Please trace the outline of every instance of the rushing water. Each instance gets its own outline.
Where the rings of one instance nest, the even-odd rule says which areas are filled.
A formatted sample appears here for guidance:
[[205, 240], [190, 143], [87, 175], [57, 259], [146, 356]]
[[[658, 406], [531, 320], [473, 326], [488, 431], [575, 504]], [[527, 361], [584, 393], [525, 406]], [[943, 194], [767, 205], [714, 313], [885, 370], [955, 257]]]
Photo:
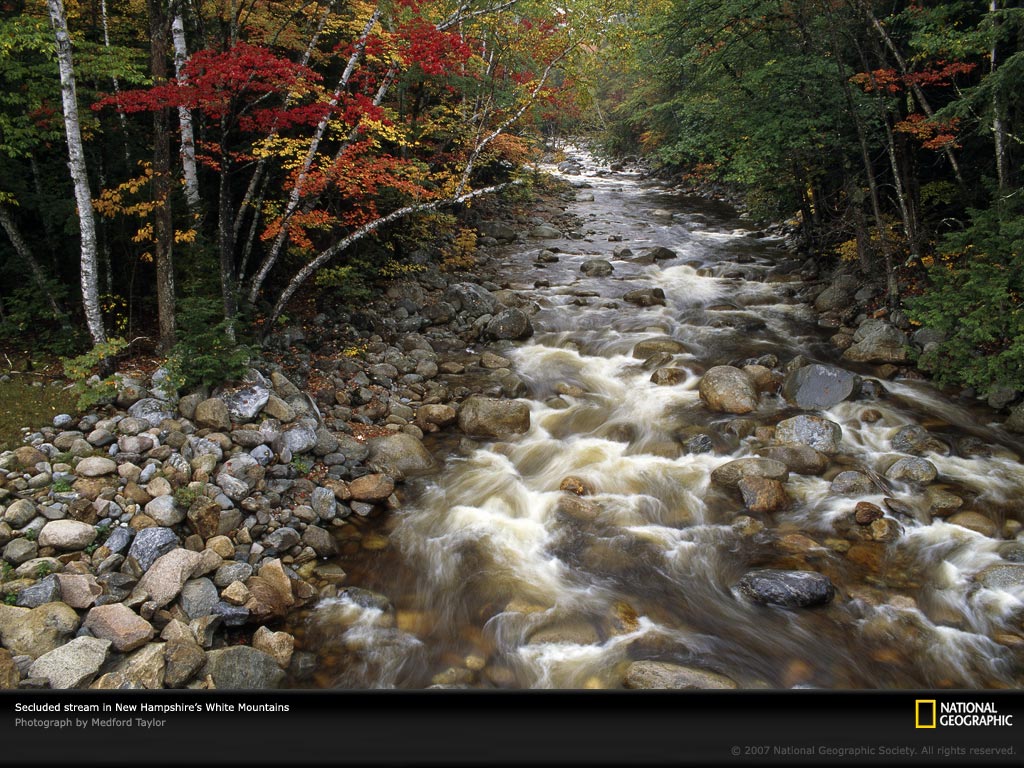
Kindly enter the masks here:
[[[700, 404], [696, 386], [705, 369], [768, 355], [835, 360], [810, 310], [792, 299], [800, 284], [765, 278], [787, 255], [779, 241], [757, 236], [725, 206], [670, 195], [628, 174], [595, 173], [591, 160], [581, 157], [592, 200], [571, 205], [589, 234], [582, 240], [541, 241], [505, 249], [511, 285], [537, 304], [534, 338], [505, 352], [529, 387], [532, 424], [529, 433], [511, 442], [483, 444], [454, 458], [385, 523], [386, 547], [343, 564], [355, 583], [386, 595], [396, 611], [357, 591], [319, 604], [302, 629], [301, 644], [318, 654], [317, 686], [359, 688], [424, 686], [619, 688], [627, 664], [644, 659], [671, 661], [720, 673], [749, 688], [1019, 687], [1022, 679], [1022, 586], [984, 587], [973, 577], [988, 565], [1024, 560], [1024, 546], [1013, 541], [1024, 504], [1024, 475], [1012, 437], [918, 381], [883, 382], [882, 396], [849, 401], [821, 414], [843, 428], [842, 449], [823, 476], [789, 475], [790, 508], [783, 512], [746, 518], [737, 495], [710, 485], [711, 470], [761, 445], [737, 417], [712, 413]], [[906, 424], [920, 424], [951, 443], [967, 435], [983, 440], [990, 456], [928, 455], [940, 472], [936, 488], [952, 491], [1003, 529], [994, 539], [930, 516], [927, 492], [896, 481], [874, 495], [855, 498], [830, 496], [829, 480], [843, 469], [862, 468], [881, 474], [892, 457], [891, 436]], [[823, 609], [787, 610], [756, 606], [734, 594], [735, 581], [754, 567], [798, 568], [826, 573], [836, 585], [836, 599]], [[887, 495], [907, 504], [899, 539], [888, 544], [855, 541], [840, 531], [858, 499], [880, 504]], [[633, 349], [638, 342], [665, 337], [682, 342], [665, 365], [686, 370], [678, 384], [659, 387]], [[619, 258], [610, 277], [585, 277], [579, 267], [588, 259], [607, 258], [620, 244], [638, 254], [652, 245], [670, 246], [680, 258], [651, 264]], [[778, 396], [766, 396], [750, 420], [771, 426], [795, 412]], [[652, 286], [665, 291], [665, 307], [639, 308], [620, 301], [625, 291]], [[714, 452], [688, 454], [684, 443], [697, 432], [713, 435]], [[567, 475], [590, 487], [585, 506], [558, 488]], [[552, 245], [560, 248], [558, 263], [534, 265], [537, 252]]]

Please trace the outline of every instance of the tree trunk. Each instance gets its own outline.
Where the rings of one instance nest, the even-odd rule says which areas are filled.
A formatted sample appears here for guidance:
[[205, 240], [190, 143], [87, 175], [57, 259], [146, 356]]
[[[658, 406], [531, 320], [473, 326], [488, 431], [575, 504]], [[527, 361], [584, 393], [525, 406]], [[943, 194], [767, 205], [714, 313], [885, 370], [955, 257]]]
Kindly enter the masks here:
[[55, 38], [57, 58], [60, 76], [65, 132], [68, 148], [70, 173], [74, 187], [81, 237], [81, 285], [87, 326], [94, 346], [106, 342], [106, 335], [99, 300], [97, 266], [97, 246], [94, 214], [81, 133], [71, 46], [62, 0], [46, 0]]
[[[156, 272], [159, 331], [160, 336], [159, 351], [166, 352], [175, 344], [175, 294], [173, 260], [173, 247], [174, 235], [171, 203], [170, 122], [169, 110], [165, 108], [154, 111], [153, 195], [156, 206], [154, 210], [154, 257]], [[147, 0], [147, 10], [149, 15], [151, 43], [150, 50], [150, 68], [154, 86], [166, 83], [168, 74], [168, 20], [163, 0]]]
[[[1005, 194], [1009, 186], [1008, 177], [1009, 158], [1007, 144], [1007, 133], [1005, 123], [1005, 108], [998, 84], [994, 84], [992, 98], [993, 117], [992, 122], [998, 188], [999, 194]], [[989, 9], [992, 16], [993, 30], [993, 37], [990, 52], [990, 75], [996, 71], [997, 63], [998, 29], [1000, 25], [997, 15], [999, 9], [998, 0], [991, 0]]]
[[49, 304], [54, 316], [65, 330], [70, 329], [70, 323], [67, 315], [57, 302], [55, 297], [47, 283], [45, 272], [42, 266], [35, 257], [20, 231], [6, 206], [0, 205], [0, 225], [7, 234], [17, 254], [28, 266], [32, 276]]
[[[190, 212], [195, 217], [201, 216], [202, 210], [195, 147], [194, 131], [191, 111], [183, 106], [178, 106], [178, 113], [181, 137], [180, 142], [180, 154], [182, 163], [186, 201]], [[179, 4], [174, 8], [171, 28], [174, 52], [175, 71], [177, 81], [182, 87], [188, 83], [183, 71], [188, 56], [183, 17]]]

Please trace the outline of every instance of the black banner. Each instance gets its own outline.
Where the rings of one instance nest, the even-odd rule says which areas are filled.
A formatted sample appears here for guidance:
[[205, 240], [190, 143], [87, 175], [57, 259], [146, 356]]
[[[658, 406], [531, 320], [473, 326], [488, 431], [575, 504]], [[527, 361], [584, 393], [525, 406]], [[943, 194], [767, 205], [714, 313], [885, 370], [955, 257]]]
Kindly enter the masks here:
[[0, 694], [0, 762], [5, 765], [268, 765], [481, 765], [526, 764], [779, 766], [784, 765], [1024, 766], [1024, 700], [1018, 692], [677, 692], [344, 692], [47, 692], [17, 691]]

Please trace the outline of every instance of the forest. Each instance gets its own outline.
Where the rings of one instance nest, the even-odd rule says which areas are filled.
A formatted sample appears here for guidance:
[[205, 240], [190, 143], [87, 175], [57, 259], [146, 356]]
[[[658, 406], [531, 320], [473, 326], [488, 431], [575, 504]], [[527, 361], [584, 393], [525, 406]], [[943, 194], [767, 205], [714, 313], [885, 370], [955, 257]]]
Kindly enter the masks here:
[[941, 383], [971, 387], [980, 393], [1024, 388], [1021, 242], [1024, 231], [1019, 177], [1023, 12], [1015, 3], [728, 0], [589, 0], [557, 6], [528, 0], [449, 2], [230, 2], [109, 0], [4, 0], [0, 22], [0, 302], [0, 331], [9, 345], [71, 356], [91, 350], [77, 372], [126, 351], [166, 356], [185, 384], [232, 373], [238, 345], [263, 339], [286, 319], [297, 294], [333, 290], [350, 300], [422, 257], [416, 239], [441, 232], [452, 250], [473, 250], [455, 215], [473, 200], [531, 180], [527, 171], [553, 135], [584, 137], [610, 157], [641, 157], [660, 174], [704, 189], [725, 188], [758, 220], [796, 222], [806, 251], [823, 263], [851, 261], [866, 279], [883, 279], [887, 288], [878, 310], [937, 330], [940, 339], [918, 363]]

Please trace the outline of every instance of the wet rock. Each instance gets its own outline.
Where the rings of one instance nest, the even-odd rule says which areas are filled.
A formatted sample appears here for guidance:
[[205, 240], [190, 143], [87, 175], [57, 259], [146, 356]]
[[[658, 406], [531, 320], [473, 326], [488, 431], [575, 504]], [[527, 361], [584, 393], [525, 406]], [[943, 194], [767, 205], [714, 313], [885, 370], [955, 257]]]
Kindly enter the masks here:
[[842, 358], [853, 362], [902, 364], [910, 361], [910, 348], [905, 334], [885, 321], [870, 319], [861, 324], [854, 336], [854, 344], [843, 353]]
[[454, 422], [457, 417], [457, 411], [452, 406], [444, 404], [428, 404], [420, 407], [417, 412], [416, 419], [417, 424], [422, 428], [429, 427], [437, 428], [446, 426]]
[[544, 239], [557, 239], [562, 237], [562, 233], [557, 229], [551, 226], [542, 224], [536, 226], [529, 231], [529, 236], [533, 238]]
[[405, 433], [398, 433], [369, 440], [369, 453], [367, 462], [370, 467], [392, 477], [396, 480], [403, 480], [408, 477], [427, 473], [435, 468], [434, 459], [418, 438]]
[[828, 456], [808, 445], [798, 444], [774, 446], [767, 449], [766, 454], [767, 458], [783, 463], [792, 472], [807, 475], [820, 475], [828, 466], [830, 460]]
[[543, 626], [530, 635], [528, 641], [528, 645], [534, 645], [550, 643], [555, 644], [589, 645], [600, 642], [600, 638], [596, 629], [592, 623], [585, 619], [566, 619]]
[[975, 580], [985, 588], [1003, 590], [1018, 590], [1024, 587], [1024, 565], [1018, 564], [997, 564], [986, 567], [975, 576]]
[[658, 354], [665, 354], [672, 355], [686, 352], [686, 346], [681, 342], [673, 338], [666, 336], [642, 340], [635, 345], [632, 352], [633, 357], [639, 359], [646, 360]]
[[652, 661], [639, 661], [629, 664], [623, 682], [624, 688], [633, 689], [709, 690], [714, 689], [737, 689], [737, 684], [728, 677], [706, 670], [666, 662]]
[[393, 479], [383, 474], [375, 473], [356, 478], [349, 485], [349, 490], [353, 498], [358, 501], [373, 502], [380, 502], [386, 500], [394, 491], [395, 485]]
[[286, 675], [272, 655], [245, 645], [210, 651], [206, 655], [206, 664], [201, 673], [202, 677], [211, 676], [217, 689], [274, 689], [280, 687]]
[[534, 330], [528, 316], [520, 309], [512, 307], [502, 310], [495, 315], [486, 326], [485, 332], [489, 337], [500, 340], [512, 340], [528, 338], [533, 335]]
[[869, 502], [862, 501], [857, 503], [854, 510], [854, 519], [857, 524], [863, 526], [871, 525], [874, 521], [884, 517], [884, 512], [877, 506]]
[[738, 414], [748, 413], [756, 409], [758, 402], [757, 390], [749, 376], [743, 370], [730, 366], [716, 366], [706, 372], [699, 385], [699, 394], [701, 399], [710, 410]]
[[613, 270], [613, 265], [608, 261], [601, 259], [595, 259], [584, 262], [581, 267], [581, 272], [585, 275], [593, 277], [604, 277], [612, 274]]
[[947, 520], [948, 523], [960, 526], [976, 532], [986, 537], [995, 538], [998, 533], [998, 528], [994, 521], [979, 512], [973, 511], [964, 511], [950, 516]]
[[109, 641], [118, 652], [126, 653], [144, 645], [155, 636], [155, 631], [151, 624], [122, 603], [114, 603], [92, 608], [86, 616], [83, 627], [87, 629], [96, 637]]
[[1004, 423], [1004, 428], [1011, 432], [1024, 434], [1024, 402], [1014, 407], [1011, 411], [1010, 415]]
[[459, 426], [468, 436], [484, 438], [505, 439], [530, 431], [530, 409], [526, 402], [474, 396], [463, 402], [458, 417]]
[[302, 534], [301, 540], [304, 545], [312, 548], [318, 557], [331, 557], [337, 554], [338, 549], [335, 540], [328, 531], [315, 525], [308, 525]]
[[869, 530], [872, 540], [885, 543], [896, 541], [902, 534], [902, 526], [896, 521], [890, 518], [883, 517], [872, 521], [869, 526]]
[[836, 475], [831, 484], [830, 491], [831, 495], [850, 496], [861, 496], [875, 493], [877, 489], [870, 477], [863, 473], [855, 470], [847, 470]]
[[96, 527], [74, 520], [63, 519], [48, 522], [38, 534], [38, 544], [43, 547], [51, 547], [61, 550], [81, 550], [93, 542], [97, 535]]
[[81, 459], [75, 467], [76, 474], [83, 477], [98, 477], [116, 473], [117, 469], [117, 464], [112, 460], [108, 458], [97, 456], [92, 456]]
[[893, 449], [901, 452], [920, 456], [930, 452], [946, 455], [950, 452], [949, 446], [929, 433], [922, 427], [918, 425], [908, 425], [899, 429], [892, 438], [891, 443]]
[[811, 364], [792, 371], [785, 378], [782, 390], [783, 395], [788, 402], [804, 410], [824, 410], [832, 407], [856, 394], [859, 387], [859, 376], [838, 367], [818, 364]]
[[659, 368], [651, 375], [650, 380], [653, 383], [660, 386], [674, 386], [685, 382], [688, 378], [689, 374], [686, 369], [665, 367], [666, 368]]
[[764, 513], [773, 512], [788, 506], [789, 498], [782, 483], [777, 480], [764, 477], [751, 476], [740, 478], [737, 485], [742, 495], [745, 508], [752, 512]]
[[938, 517], [946, 517], [959, 511], [964, 503], [962, 498], [954, 494], [944, 490], [935, 488], [930, 488], [927, 493], [927, 497], [929, 505], [929, 510], [932, 515]]
[[771, 459], [756, 457], [749, 457], [731, 461], [716, 468], [711, 474], [711, 480], [713, 484], [729, 488], [737, 488], [741, 478], [760, 477], [785, 482], [788, 478], [788, 470], [785, 464]]
[[659, 288], [648, 288], [644, 289], [638, 289], [627, 292], [623, 297], [625, 302], [641, 307], [664, 306], [666, 302], [664, 291]]
[[919, 457], [906, 457], [898, 460], [887, 469], [885, 473], [886, 477], [893, 480], [921, 484], [930, 483], [936, 479], [938, 473], [934, 464], [927, 460]]
[[0, 604], [0, 642], [15, 655], [25, 655], [36, 658], [62, 645], [79, 628], [79, 618], [77, 613], [69, 606], [59, 602], [51, 602], [33, 609], [14, 607]]
[[834, 586], [828, 577], [819, 573], [807, 571], [790, 571], [770, 569], [762, 569], [746, 573], [736, 586], [739, 592], [754, 602], [765, 605], [773, 605], [788, 608], [802, 608], [823, 605], [832, 601], [835, 595]]
[[644, 254], [645, 257], [654, 261], [675, 259], [679, 255], [673, 250], [663, 246], [655, 246], [648, 249]]
[[818, 416], [806, 415], [800, 415], [779, 422], [776, 428], [775, 437], [778, 442], [807, 445], [822, 453], [829, 455], [837, 453], [842, 437], [842, 430], [839, 424]]
[[68, 689], [85, 688], [90, 684], [106, 660], [110, 645], [110, 641], [89, 637], [79, 637], [66, 644], [40, 656], [29, 669], [29, 677], [46, 679], [52, 689]]

